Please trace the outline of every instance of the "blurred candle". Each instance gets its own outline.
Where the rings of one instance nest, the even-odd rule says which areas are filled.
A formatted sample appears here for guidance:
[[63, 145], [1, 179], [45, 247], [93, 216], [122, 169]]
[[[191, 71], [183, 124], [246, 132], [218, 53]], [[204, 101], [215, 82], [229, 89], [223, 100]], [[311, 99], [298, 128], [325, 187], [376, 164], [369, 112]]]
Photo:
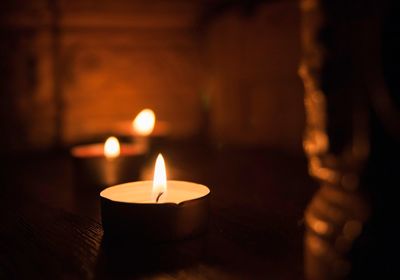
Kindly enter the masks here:
[[134, 140], [138, 145], [142, 145], [146, 147], [146, 149], [149, 145], [149, 141], [148, 137], [150, 136], [153, 131], [155, 125], [156, 119], [154, 112], [150, 109], [144, 109], [138, 114], [132, 122], [132, 131], [134, 139]]
[[158, 149], [159, 147], [164, 141], [168, 136], [170, 131], [168, 123], [164, 121], [158, 119], [154, 111], [148, 108], [142, 110], [137, 114], [133, 120], [129, 121], [124, 121], [116, 123], [113, 129], [114, 133], [122, 137], [131, 139], [134, 142], [138, 144], [143, 145], [150, 150]]
[[109, 137], [104, 144], [99, 143], [95, 144], [81, 145], [71, 148], [71, 154], [74, 161], [74, 165], [76, 173], [77, 184], [91, 187], [102, 188], [112, 185], [138, 179], [140, 173], [140, 169], [144, 160], [146, 152], [147, 152], [144, 146], [136, 144], [120, 144], [116, 137]]
[[111, 159], [112, 159], [119, 156], [120, 154], [120, 145], [118, 139], [115, 137], [109, 137], [106, 141], [104, 147], [104, 154], [106, 158]]
[[132, 122], [132, 128], [134, 132], [135, 135], [144, 136], [149, 136], [153, 131], [155, 124], [156, 121], [156, 117], [154, 113], [151, 109], [144, 109], [138, 114]]

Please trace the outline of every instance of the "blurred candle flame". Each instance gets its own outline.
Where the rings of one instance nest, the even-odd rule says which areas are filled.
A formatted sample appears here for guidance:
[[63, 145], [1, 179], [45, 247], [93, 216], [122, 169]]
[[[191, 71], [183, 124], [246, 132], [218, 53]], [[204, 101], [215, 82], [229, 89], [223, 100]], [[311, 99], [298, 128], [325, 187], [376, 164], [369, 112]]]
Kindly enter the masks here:
[[163, 158], [161, 154], [159, 154], [157, 158], [154, 171], [153, 184], [152, 192], [153, 198], [157, 201], [161, 194], [164, 196], [167, 190], [167, 181], [165, 163]]
[[106, 141], [104, 145], [104, 153], [105, 157], [110, 159], [118, 157], [120, 154], [120, 145], [118, 139], [115, 137], [109, 137]]
[[143, 136], [147, 136], [151, 134], [154, 128], [156, 118], [154, 112], [150, 109], [144, 109], [136, 116], [132, 123], [132, 127], [135, 133], [136, 133]]

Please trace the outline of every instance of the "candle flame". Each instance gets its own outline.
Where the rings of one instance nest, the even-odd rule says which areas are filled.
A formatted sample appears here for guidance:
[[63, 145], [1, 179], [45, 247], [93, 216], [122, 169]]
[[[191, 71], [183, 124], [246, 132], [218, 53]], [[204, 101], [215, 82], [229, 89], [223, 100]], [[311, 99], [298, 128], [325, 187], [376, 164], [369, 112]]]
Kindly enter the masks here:
[[120, 153], [120, 145], [118, 139], [115, 137], [109, 137], [106, 141], [104, 145], [104, 153], [105, 157], [110, 159], [118, 157]]
[[136, 116], [132, 123], [133, 130], [138, 134], [143, 136], [147, 136], [151, 134], [154, 128], [156, 118], [154, 112], [150, 109], [144, 109]]
[[159, 154], [156, 161], [154, 173], [153, 182], [152, 194], [155, 201], [158, 201], [161, 195], [165, 196], [165, 194], [167, 190], [167, 181], [165, 163], [163, 158], [161, 154]]

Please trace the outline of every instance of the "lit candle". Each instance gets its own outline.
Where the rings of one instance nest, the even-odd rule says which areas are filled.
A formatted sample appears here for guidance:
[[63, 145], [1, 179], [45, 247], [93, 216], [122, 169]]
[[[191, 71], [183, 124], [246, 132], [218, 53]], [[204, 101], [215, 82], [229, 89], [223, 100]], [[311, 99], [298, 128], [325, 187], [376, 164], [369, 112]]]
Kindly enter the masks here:
[[141, 136], [149, 136], [153, 131], [155, 125], [156, 119], [154, 112], [150, 109], [144, 109], [138, 114], [132, 122], [132, 127], [134, 134]]
[[100, 193], [101, 200], [102, 222], [105, 234], [117, 238], [126, 238], [130, 239], [134, 238], [138, 241], [158, 241], [177, 240], [197, 235], [204, 232], [207, 228], [209, 207], [209, 197], [210, 191], [206, 186], [190, 182], [167, 180], [164, 161], [160, 154], [157, 159], [155, 169], [153, 181], [140, 181], [123, 184], [107, 188]]
[[114, 128], [114, 132], [124, 137], [132, 137], [134, 142], [142, 145], [147, 146], [151, 145], [153, 148], [159, 144], [168, 136], [169, 132], [169, 128], [168, 123], [157, 119], [156, 115], [153, 110], [147, 108], [142, 110], [137, 114], [133, 120], [128, 122], [124, 121], [116, 124]]
[[138, 114], [132, 122], [132, 131], [135, 143], [139, 144], [137, 145], [142, 145], [147, 148], [149, 144], [148, 136], [152, 134], [155, 125], [156, 119], [155, 115], [153, 111], [149, 109], [144, 109]]
[[96, 144], [81, 145], [71, 148], [71, 154], [74, 160], [74, 164], [77, 177], [78, 184], [81, 185], [99, 188], [104, 188], [108, 186], [137, 179], [139, 176], [141, 165], [145, 157], [146, 149], [142, 145], [120, 143], [116, 137], [109, 137], [104, 144], [100, 143]]
[[115, 137], [109, 137], [106, 141], [104, 145], [104, 149], [103, 150], [104, 154], [107, 159], [113, 159], [119, 156], [120, 154], [120, 144], [117, 138]]

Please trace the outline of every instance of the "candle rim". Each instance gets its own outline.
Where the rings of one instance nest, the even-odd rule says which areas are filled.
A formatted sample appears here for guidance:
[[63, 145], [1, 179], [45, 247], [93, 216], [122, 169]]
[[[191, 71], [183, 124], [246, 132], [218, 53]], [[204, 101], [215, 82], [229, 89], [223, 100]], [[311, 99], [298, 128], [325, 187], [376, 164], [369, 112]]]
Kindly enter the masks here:
[[115, 200], [109, 197], [106, 197], [105, 194], [107, 192], [114, 188], [121, 188], [121, 187], [135, 183], [135, 184], [144, 183], [149, 184], [150, 187], [152, 187], [152, 180], [146, 180], [142, 181], [139, 181], [129, 182], [111, 186], [104, 189], [100, 192], [100, 194], [101, 198], [106, 199], [112, 201], [116, 203], [130, 204], [147, 205], [166, 205], [170, 204], [175, 205], [181, 205], [186, 203], [195, 201], [200, 199], [204, 199], [205, 197], [209, 196], [211, 192], [209, 188], [205, 185], [193, 182], [180, 180], [167, 180], [167, 184], [170, 183], [187, 183], [199, 186], [205, 191], [205, 193], [198, 197], [196, 197], [192, 199], [188, 199], [177, 203], [175, 202], [139, 202], [141, 201], [136, 202], [132, 202]]
[[[70, 151], [71, 155], [77, 158], [92, 158], [105, 157], [104, 152], [104, 143], [95, 143], [91, 144], [83, 144], [72, 147]], [[120, 143], [120, 156], [140, 155], [146, 153], [146, 146], [136, 143]], [[88, 155], [88, 151], [90, 151]]]

